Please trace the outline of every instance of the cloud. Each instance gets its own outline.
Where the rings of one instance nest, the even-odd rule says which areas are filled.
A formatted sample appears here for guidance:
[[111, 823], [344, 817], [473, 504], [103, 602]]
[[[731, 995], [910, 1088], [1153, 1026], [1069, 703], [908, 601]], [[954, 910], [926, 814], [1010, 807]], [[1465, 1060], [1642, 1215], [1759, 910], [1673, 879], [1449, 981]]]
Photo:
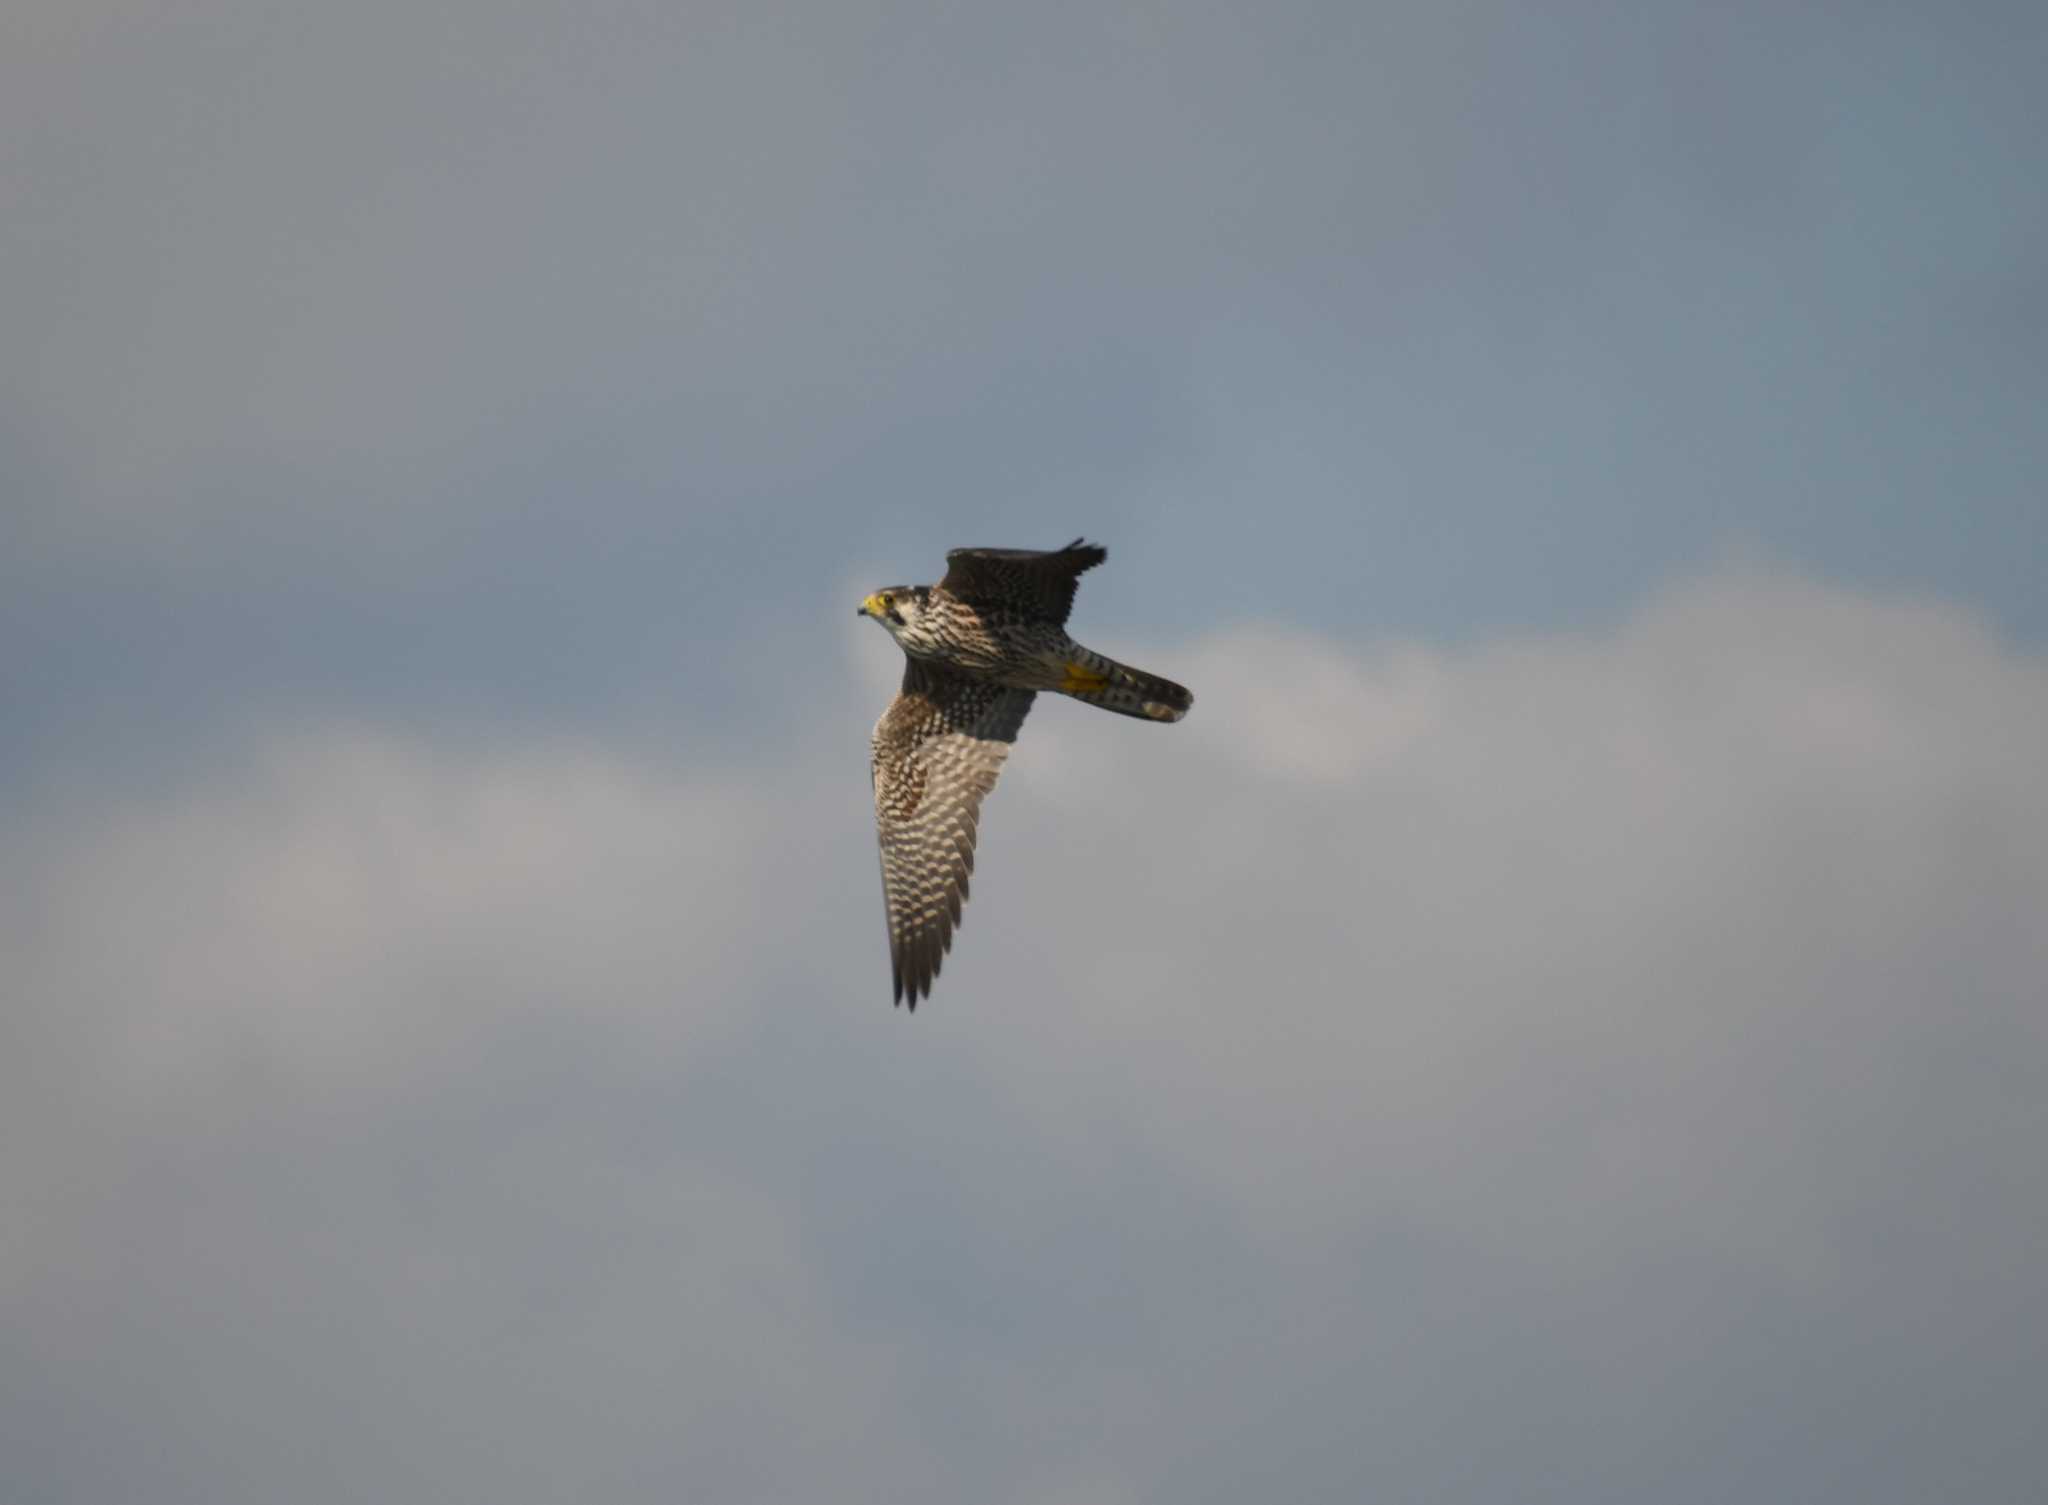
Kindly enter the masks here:
[[[321, 8], [31, 3], [0, 59], [9, 212], [0, 217], [0, 954], [0, 1459], [27, 1496], [176, 1499], [637, 1497], [1084, 1500], [1291, 1498], [1923, 1498], [2047, 1473], [2026, 1402], [2048, 1387], [2027, 1252], [2041, 1246], [2042, 720], [2037, 18], [1654, 7], [1623, 28], [1601, 7], [1058, 7], [368, 4]], [[930, 1011], [889, 1016], [862, 744], [898, 666], [847, 608], [875, 583], [932, 577], [948, 544], [1051, 544], [1085, 529], [1117, 551], [1081, 600], [1084, 637], [1196, 687], [1196, 716], [1170, 731], [1042, 705], [990, 810], [974, 905]], [[1729, 535], [1856, 589], [1727, 569], [1667, 590]]]
[[360, 1487], [443, 1496], [645, 1492], [674, 1467], [742, 1493], [776, 1493], [781, 1447], [849, 1447], [870, 1433], [887, 1365], [807, 1300], [799, 1207], [757, 1183], [719, 1139], [675, 1135], [668, 1093], [707, 1075], [761, 996], [791, 975], [766, 905], [803, 797], [748, 781], [694, 779], [590, 745], [441, 748], [391, 731], [335, 723], [267, 734], [236, 763], [157, 800], [25, 815], [10, 844], [6, 949], [17, 1000], [5, 1063], [5, 1172], [13, 1208], [0, 1274], [15, 1422], [6, 1451], [39, 1487], [199, 1499], [270, 1494], [313, 1467], [346, 1495]]
[[1916, 1500], [1970, 1468], [1992, 1497], [2038, 1475], [2040, 1172], [2048, 888], [2048, 667], [1953, 608], [1738, 571], [1669, 591], [1611, 629], [1470, 646], [1355, 645], [1265, 626], [1174, 645], [1100, 644], [1195, 687], [1196, 715], [1168, 730], [1042, 705], [987, 812], [974, 904], [930, 1009], [890, 1015], [855, 705], [832, 706], [854, 731], [717, 768], [598, 738], [499, 743], [345, 722], [274, 727], [213, 772], [140, 794], [13, 809], [3, 868], [11, 994], [0, 1123], [11, 1215], [0, 1251], [6, 1454], [34, 1491], [186, 1499], [606, 1496], [1239, 1499], [1279, 1481], [1290, 1498], [1723, 1500], [1741, 1484], [1815, 1498]]
[[[1336, 1149], [1362, 1172], [1412, 1132], [1442, 1133], [1446, 1091], [1469, 1097], [1456, 1119], [1462, 1138], [1436, 1148], [1480, 1162], [1534, 1126], [1553, 1150], [1625, 1154], [1624, 1183], [1654, 1197], [1663, 1171], [1733, 1152], [1752, 1171], [1766, 1166], [1756, 1137], [1840, 1112], [1859, 1123], [1900, 1113], [1925, 1062], [1914, 1045], [1952, 1052], [1978, 1031], [2022, 1027], [2018, 1002], [2047, 959], [2030, 918], [2043, 816], [2033, 774], [2048, 733], [2039, 665], [2003, 657], [1970, 621], [1935, 608], [1885, 604], [1780, 579], [1737, 576], [1674, 592], [1611, 636], [1510, 642], [1456, 655], [1411, 648], [1359, 653], [1282, 634], [1236, 634], [1177, 664], [1203, 691], [1186, 750], [1060, 730], [1063, 758], [1025, 794], [1058, 807], [1022, 838], [1052, 864], [1079, 822], [1103, 852], [1147, 855], [1142, 921], [1085, 949], [1106, 1022], [1158, 1057], [1227, 1045], [1228, 1068], [1194, 1078], [1243, 1100], [1169, 1099], [1194, 1111], [1166, 1137], [1213, 1133], [1212, 1166], [1243, 1156], [1242, 1190], [1266, 1198], [1306, 1184], [1273, 1173], [1277, 1143], [1307, 1158]], [[1799, 1103], [1744, 1075], [1745, 1063], [1783, 1071], [1783, 1052], [1813, 1052], [1795, 1086], [1840, 1092]], [[1219, 1008], [1195, 1031], [1177, 1028], [1190, 995]], [[1390, 1169], [1431, 1172], [1446, 1165], [1398, 1152]], [[1743, 1105], [1794, 1114], [1794, 1125], [1760, 1123]], [[1244, 1112], [1273, 1114], [1267, 1133], [1242, 1134]], [[1960, 1000], [2007, 1002], [1997, 1024]], [[1415, 1196], [1462, 1195], [1425, 1174]], [[1671, 1181], [1674, 1219], [1697, 1178]], [[1170, 931], [1185, 939], [1162, 956], [1150, 939]], [[1676, 1159], [1659, 1169], [1648, 1130]]]

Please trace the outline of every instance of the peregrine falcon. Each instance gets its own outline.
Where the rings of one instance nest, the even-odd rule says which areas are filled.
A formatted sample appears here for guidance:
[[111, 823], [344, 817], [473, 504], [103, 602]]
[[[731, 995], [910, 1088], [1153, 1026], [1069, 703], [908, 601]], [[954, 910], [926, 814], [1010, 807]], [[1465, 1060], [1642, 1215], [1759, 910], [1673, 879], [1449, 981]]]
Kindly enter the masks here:
[[1105, 560], [1107, 550], [1078, 540], [1057, 551], [969, 548], [949, 551], [947, 574], [937, 585], [888, 587], [867, 595], [857, 611], [882, 625], [907, 656], [901, 690], [875, 726], [872, 738], [872, 777], [896, 1002], [915, 1008], [920, 996], [928, 997], [969, 893], [980, 802], [991, 790], [1037, 691], [1054, 691], [1122, 715], [1163, 723], [1182, 720], [1193, 703], [1187, 688], [1125, 665], [1073, 642], [1064, 629], [1080, 574]]

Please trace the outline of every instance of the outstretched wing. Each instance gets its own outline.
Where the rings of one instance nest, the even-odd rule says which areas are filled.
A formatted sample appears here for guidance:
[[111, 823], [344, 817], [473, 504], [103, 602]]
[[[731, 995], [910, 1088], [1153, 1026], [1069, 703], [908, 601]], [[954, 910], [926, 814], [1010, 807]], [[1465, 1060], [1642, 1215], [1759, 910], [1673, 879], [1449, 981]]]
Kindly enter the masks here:
[[1010, 746], [1034, 698], [1034, 692], [1004, 688], [911, 659], [900, 691], [874, 729], [872, 767], [881, 868], [896, 1000], [915, 1008], [920, 995], [928, 997], [969, 891], [980, 801], [993, 789]]
[[1053, 551], [980, 548], [954, 549], [947, 554], [948, 572], [939, 586], [955, 597], [975, 605], [1003, 607], [1063, 625], [1068, 618], [1080, 574], [1105, 560], [1107, 550], [1078, 538], [1064, 549]]

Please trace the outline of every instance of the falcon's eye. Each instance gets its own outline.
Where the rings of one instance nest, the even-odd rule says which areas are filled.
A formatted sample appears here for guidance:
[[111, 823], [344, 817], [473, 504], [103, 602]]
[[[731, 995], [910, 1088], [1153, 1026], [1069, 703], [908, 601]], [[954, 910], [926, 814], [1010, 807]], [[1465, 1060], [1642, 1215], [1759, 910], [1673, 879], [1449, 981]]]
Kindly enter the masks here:
[[890, 593], [885, 592], [880, 595], [880, 604], [886, 610], [892, 609], [894, 605], [894, 596]]

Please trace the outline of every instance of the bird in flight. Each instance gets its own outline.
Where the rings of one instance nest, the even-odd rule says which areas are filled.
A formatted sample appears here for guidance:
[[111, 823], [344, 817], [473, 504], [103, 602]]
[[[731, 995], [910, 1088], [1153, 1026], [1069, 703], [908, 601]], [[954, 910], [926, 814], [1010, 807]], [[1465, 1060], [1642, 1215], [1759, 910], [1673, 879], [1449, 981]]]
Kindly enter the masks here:
[[1122, 715], [1160, 722], [1179, 722], [1193, 704], [1191, 692], [1172, 681], [1132, 668], [1074, 642], [1064, 629], [1081, 573], [1104, 561], [1107, 550], [1078, 540], [1055, 551], [973, 548], [950, 550], [946, 575], [937, 585], [885, 587], [865, 597], [857, 612], [879, 623], [907, 655], [901, 690], [876, 724], [872, 738], [872, 775], [895, 998], [912, 1008], [931, 991], [968, 894], [981, 800], [991, 791], [1037, 691], [1053, 691]]

